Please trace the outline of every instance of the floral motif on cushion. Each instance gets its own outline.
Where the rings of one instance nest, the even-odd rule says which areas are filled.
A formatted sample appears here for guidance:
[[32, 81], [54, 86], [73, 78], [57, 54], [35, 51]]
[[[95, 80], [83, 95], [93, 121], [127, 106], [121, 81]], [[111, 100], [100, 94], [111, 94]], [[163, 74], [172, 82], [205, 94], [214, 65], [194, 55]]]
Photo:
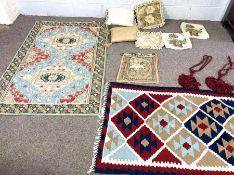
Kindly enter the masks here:
[[162, 4], [160, 0], [155, 0], [141, 4], [136, 7], [136, 10], [137, 20], [139, 28], [149, 29], [154, 28], [162, 27], [165, 24], [163, 14], [162, 8]]

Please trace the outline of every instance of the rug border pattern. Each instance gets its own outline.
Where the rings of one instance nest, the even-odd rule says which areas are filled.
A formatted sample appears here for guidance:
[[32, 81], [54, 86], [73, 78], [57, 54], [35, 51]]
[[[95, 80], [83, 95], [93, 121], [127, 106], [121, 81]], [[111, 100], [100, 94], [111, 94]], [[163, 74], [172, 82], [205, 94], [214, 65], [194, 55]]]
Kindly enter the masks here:
[[[106, 53], [105, 43], [107, 38], [106, 27], [104, 23], [95, 21], [91, 22], [70, 22], [48, 21], [36, 21], [34, 25], [28, 34], [26, 38], [16, 53], [6, 70], [3, 74], [0, 79], [0, 99], [2, 99], [7, 89], [9, 84], [12, 80], [26, 54], [31, 47], [34, 42], [36, 37], [40, 30], [43, 25], [60, 26], [83, 26], [98, 27], [98, 37], [96, 53], [96, 58], [95, 60], [92, 78], [92, 82], [90, 90], [89, 104], [64, 104], [60, 105], [42, 104], [5, 104], [0, 101], [0, 114], [13, 115], [17, 115], [21, 114], [28, 115], [34, 114], [39, 115], [91, 115], [89, 114], [99, 115], [101, 111], [104, 80], [105, 73]], [[53, 108], [53, 111], [46, 111], [45, 108]], [[95, 80], [100, 80], [99, 83], [95, 83]], [[101, 95], [95, 95], [99, 93]]]

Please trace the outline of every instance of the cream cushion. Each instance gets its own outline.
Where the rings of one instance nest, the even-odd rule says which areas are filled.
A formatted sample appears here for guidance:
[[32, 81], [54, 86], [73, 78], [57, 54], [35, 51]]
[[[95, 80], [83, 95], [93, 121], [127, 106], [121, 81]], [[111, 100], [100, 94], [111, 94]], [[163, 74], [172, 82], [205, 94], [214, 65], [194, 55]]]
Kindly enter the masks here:
[[135, 10], [123, 8], [110, 8], [107, 10], [106, 23], [108, 25], [112, 25], [129, 26], [133, 26], [135, 25], [134, 18], [135, 20], [134, 11]]
[[132, 41], [136, 41], [136, 37], [138, 29], [136, 26], [132, 26], [134, 27], [116, 27], [111, 29], [111, 41], [112, 43], [117, 42]]
[[160, 32], [142, 32], [138, 31], [137, 34], [136, 39], [135, 46], [141, 49], [161, 49], [164, 45], [164, 43], [162, 37], [162, 33]]

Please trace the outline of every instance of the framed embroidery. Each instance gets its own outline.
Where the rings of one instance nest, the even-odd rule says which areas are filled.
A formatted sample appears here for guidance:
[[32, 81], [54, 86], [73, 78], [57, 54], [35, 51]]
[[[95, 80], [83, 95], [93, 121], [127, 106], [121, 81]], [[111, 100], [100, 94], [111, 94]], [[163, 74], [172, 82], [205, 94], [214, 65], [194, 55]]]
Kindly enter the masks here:
[[181, 29], [185, 36], [186, 36], [190, 38], [203, 39], [207, 39], [209, 38], [209, 34], [208, 33], [203, 25], [190, 23], [182, 22], [180, 28], [181, 26]]
[[162, 39], [162, 33], [160, 32], [142, 32], [138, 31], [136, 39], [135, 46], [141, 49], [161, 49], [164, 45], [164, 43]]
[[138, 54], [133, 53], [129, 54], [130, 53], [124, 53], [122, 57], [120, 66], [119, 71], [117, 77], [117, 82], [139, 83], [146, 84], [153, 84], [151, 83], [157, 84], [159, 83], [158, 68], [157, 69], [158, 59], [156, 55], [157, 54], [142, 54], [138, 53]]
[[192, 44], [190, 39], [189, 38], [184, 36], [183, 34], [177, 33], [163, 33], [162, 35], [163, 37], [163, 41], [165, 45], [166, 49], [167, 48], [178, 50], [190, 49], [192, 48]]
[[163, 14], [162, 6], [162, 2], [159, 0], [155, 0], [141, 4], [136, 7], [136, 15], [139, 29], [140, 28], [148, 29], [161, 27], [165, 24]]

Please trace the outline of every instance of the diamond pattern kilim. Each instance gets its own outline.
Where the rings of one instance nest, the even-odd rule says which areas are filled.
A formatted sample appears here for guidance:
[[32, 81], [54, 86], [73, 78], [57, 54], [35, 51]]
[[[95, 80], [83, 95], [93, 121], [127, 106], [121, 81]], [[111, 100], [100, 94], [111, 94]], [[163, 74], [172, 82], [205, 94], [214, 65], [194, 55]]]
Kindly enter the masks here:
[[164, 110], [162, 109], [160, 109], [150, 117], [148, 118], [146, 122], [150, 128], [152, 128], [154, 132], [158, 135], [165, 141], [175, 132], [181, 127], [181, 123], [174, 117], [172, 116]]
[[118, 83], [110, 83], [108, 91], [106, 94], [107, 98], [103, 120], [102, 132], [99, 133], [100, 137], [98, 148], [91, 169], [97, 173], [106, 174], [148, 174], [152, 175], [163, 174], [172, 174], [179, 175], [183, 174], [204, 175], [234, 175], [234, 169], [234, 94], [224, 96], [207, 91], [202, 91], [194, 92], [181, 89], [133, 85]]
[[212, 150], [222, 158], [232, 165], [234, 165], [234, 137], [225, 132], [224, 132], [220, 138], [213, 143], [210, 147], [211, 151]]
[[126, 100], [122, 97], [115, 91], [113, 91], [112, 94], [111, 101], [111, 105], [110, 114], [113, 115], [122, 109], [123, 109], [123, 107], [127, 105], [127, 104]]
[[188, 117], [198, 109], [197, 107], [187, 100], [181, 97], [181, 96], [177, 96], [175, 97], [163, 104], [163, 107], [169, 111], [177, 117], [182, 121], [186, 120]]
[[150, 158], [163, 144], [146, 126], [144, 126], [137, 132], [127, 141], [128, 143], [136, 152], [143, 160], [146, 160]]
[[167, 144], [178, 156], [188, 164], [190, 164], [194, 162], [199, 156], [200, 158], [201, 153], [205, 150], [205, 146], [198, 140], [194, 137], [188, 132], [186, 130], [182, 130], [174, 137], [170, 140]]
[[144, 118], [146, 118], [155, 110], [159, 107], [159, 104], [152, 100], [148, 95], [144, 94], [142, 95], [130, 102], [130, 105], [134, 107], [137, 112]]
[[126, 138], [136, 130], [144, 121], [137, 114], [128, 106], [125, 108], [117, 114], [112, 118], [112, 121], [116, 126], [119, 130]]
[[209, 117], [205, 114], [203, 112], [199, 111], [199, 112], [195, 114], [192, 118], [185, 123], [185, 127], [188, 129], [205, 143], [208, 143], [219, 134], [222, 130], [222, 126], [219, 125], [216, 121]]
[[213, 100], [212, 100], [208, 102], [202, 106], [201, 105], [201, 109], [207, 113], [216, 120], [220, 123], [223, 124], [228, 118], [234, 114], [234, 110], [231, 108], [227, 106], [221, 102], [215, 99]]
[[116, 131], [115, 127], [111, 124], [110, 125], [108, 128], [107, 135], [105, 140], [105, 144], [104, 157], [108, 155], [114, 150], [120, 146], [124, 143], [124, 140], [122, 136]]

